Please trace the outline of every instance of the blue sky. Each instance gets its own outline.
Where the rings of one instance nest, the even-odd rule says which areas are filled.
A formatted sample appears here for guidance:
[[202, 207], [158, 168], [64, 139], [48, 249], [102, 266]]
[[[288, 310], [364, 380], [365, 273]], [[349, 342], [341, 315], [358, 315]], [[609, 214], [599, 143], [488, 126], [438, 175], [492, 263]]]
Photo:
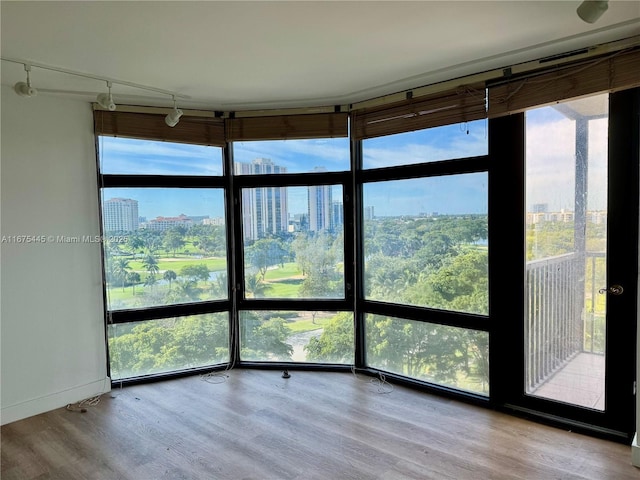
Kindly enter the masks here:
[[[527, 112], [527, 172], [529, 176], [527, 206], [537, 203], [548, 203], [550, 210], [573, 207], [574, 123], [566, 119], [550, 106]], [[441, 214], [487, 213], [487, 175], [480, 173], [424, 179], [376, 183], [365, 185], [365, 206], [374, 206], [376, 216], [409, 215], [437, 212]], [[478, 121], [365, 140], [363, 144], [363, 168], [375, 168], [483, 155], [487, 153], [488, 121]], [[108, 137], [100, 137], [99, 142], [102, 173], [124, 174], [191, 175], [222, 175], [222, 148]], [[330, 171], [349, 170], [349, 141], [345, 138], [330, 139], [248, 142], [234, 142], [234, 160], [248, 163], [257, 158], [267, 158], [286, 168], [289, 173], [308, 172], [321, 166]], [[115, 197], [133, 198], [139, 201], [139, 214], [150, 219], [159, 216], [196, 215], [223, 216], [224, 199], [221, 191], [206, 189], [116, 189], [105, 190], [104, 199]], [[606, 121], [594, 121], [590, 131], [590, 190], [595, 193], [588, 208], [604, 208], [605, 193], [597, 193], [606, 171]], [[289, 211], [294, 214], [306, 211], [306, 188], [290, 188]]]
[[[102, 173], [115, 174], [198, 175], [220, 175], [222, 171], [222, 152], [221, 148], [107, 137], [101, 137], [99, 141]], [[367, 187], [367, 205], [374, 205], [376, 215], [418, 214], [423, 212], [464, 213], [470, 209], [475, 213], [486, 212], [486, 179], [473, 179], [468, 175], [456, 180], [448, 178], [372, 184]], [[481, 121], [462, 126], [456, 125], [365, 141], [363, 162], [366, 168], [418, 163], [486, 153], [486, 122]], [[308, 172], [319, 166], [329, 171], [344, 171], [349, 169], [349, 141], [345, 138], [331, 139], [249, 142], [234, 143], [234, 160], [248, 163], [257, 158], [269, 158], [276, 164], [286, 167], [289, 173]], [[209, 189], [134, 189], [112, 188], [104, 191], [104, 200], [115, 197], [133, 198], [139, 201], [139, 214], [149, 219], [158, 216], [196, 215], [223, 216], [224, 199], [221, 191]], [[306, 188], [290, 188], [289, 211], [296, 214], [307, 210]], [[341, 189], [336, 188], [334, 202], [341, 196]], [[456, 196], [452, 195], [453, 190], [460, 193]]]

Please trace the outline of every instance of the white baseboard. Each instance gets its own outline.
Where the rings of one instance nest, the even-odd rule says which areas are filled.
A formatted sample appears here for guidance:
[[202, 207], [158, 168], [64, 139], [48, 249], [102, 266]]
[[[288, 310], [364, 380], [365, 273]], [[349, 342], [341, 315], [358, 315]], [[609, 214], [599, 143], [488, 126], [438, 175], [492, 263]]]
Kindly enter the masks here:
[[108, 376], [105, 379], [71, 388], [70, 389], [40, 397], [3, 408], [0, 411], [0, 424], [4, 425], [65, 406], [98, 395], [111, 391], [111, 382]]
[[637, 467], [640, 467], [640, 446], [639, 442], [638, 433], [636, 433], [633, 440], [632, 445], [632, 464]]

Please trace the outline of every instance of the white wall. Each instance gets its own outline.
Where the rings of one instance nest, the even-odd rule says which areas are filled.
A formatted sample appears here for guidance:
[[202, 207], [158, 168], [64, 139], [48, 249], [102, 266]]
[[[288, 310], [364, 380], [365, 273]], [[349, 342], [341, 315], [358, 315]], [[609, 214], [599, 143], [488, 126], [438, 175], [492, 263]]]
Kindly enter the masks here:
[[[32, 98], [19, 98], [10, 87], [2, 86], [1, 107], [0, 232], [4, 240], [0, 246], [1, 267], [0, 272], [0, 322], [1, 423], [4, 424], [53, 409], [108, 391], [105, 339], [102, 309], [102, 282], [99, 243], [64, 243], [57, 236], [98, 236], [99, 230], [95, 154], [90, 103], [42, 95]], [[44, 243], [13, 243], [13, 235], [45, 236]]]

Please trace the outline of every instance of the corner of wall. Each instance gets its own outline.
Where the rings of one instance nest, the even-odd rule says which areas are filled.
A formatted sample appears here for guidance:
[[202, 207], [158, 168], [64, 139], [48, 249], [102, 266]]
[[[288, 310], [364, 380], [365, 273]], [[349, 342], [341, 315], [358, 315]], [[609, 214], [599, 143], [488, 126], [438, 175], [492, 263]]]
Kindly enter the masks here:
[[17, 404], [2, 408], [0, 411], [0, 425], [5, 425], [38, 414], [43, 413], [75, 403], [82, 400], [107, 393], [111, 391], [111, 381], [108, 376], [104, 379], [79, 386], [63, 391], [25, 401]]

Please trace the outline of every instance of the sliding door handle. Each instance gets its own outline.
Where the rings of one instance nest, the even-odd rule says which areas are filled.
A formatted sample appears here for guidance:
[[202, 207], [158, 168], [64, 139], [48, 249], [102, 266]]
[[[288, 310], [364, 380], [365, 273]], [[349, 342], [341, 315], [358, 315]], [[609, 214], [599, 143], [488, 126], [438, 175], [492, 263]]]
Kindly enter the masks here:
[[622, 294], [624, 290], [622, 286], [617, 284], [607, 288], [603, 288], [599, 289], [599, 293], [601, 294], [610, 293], [614, 295], [620, 295]]

